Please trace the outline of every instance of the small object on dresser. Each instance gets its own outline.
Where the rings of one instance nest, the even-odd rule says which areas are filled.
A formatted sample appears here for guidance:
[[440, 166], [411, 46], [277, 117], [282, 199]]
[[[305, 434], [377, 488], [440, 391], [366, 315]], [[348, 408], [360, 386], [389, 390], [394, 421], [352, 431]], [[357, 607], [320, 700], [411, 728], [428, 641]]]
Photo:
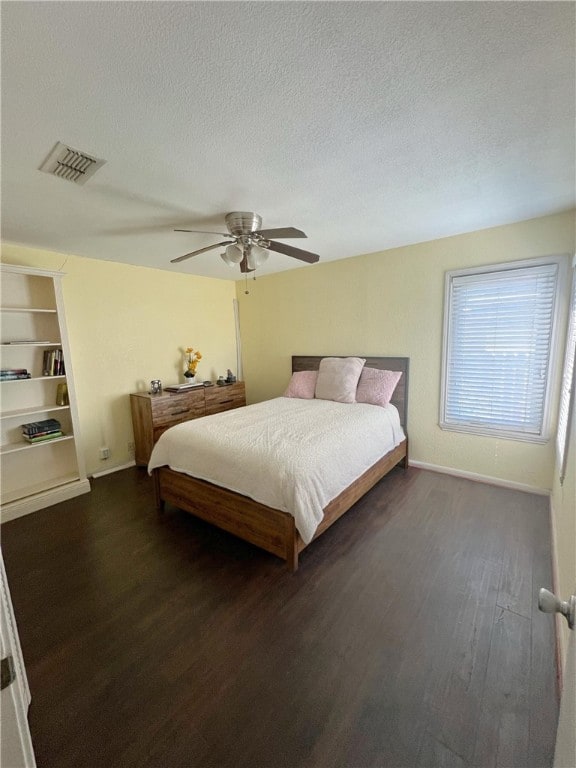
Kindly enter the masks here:
[[196, 388], [204, 388], [204, 382], [195, 383], [197, 382], [193, 382], [191, 383], [187, 383], [181, 384], [171, 385], [164, 387], [164, 392], [181, 392]]
[[228, 383], [234, 383], [236, 382], [236, 378], [235, 376], [229, 368], [227, 371], [227, 376], [225, 381]]
[[162, 393], [162, 385], [161, 380], [157, 379], [155, 380], [151, 380], [150, 385], [150, 394], [158, 394]]
[[186, 382], [191, 384], [195, 382], [196, 371], [198, 363], [202, 358], [202, 355], [200, 351], [196, 350], [192, 347], [188, 347], [184, 350], [185, 360], [185, 364], [184, 375]]
[[220, 375], [222, 376], [219, 376], [217, 382], [215, 383], [220, 386], [224, 386], [226, 383], [224, 376]]

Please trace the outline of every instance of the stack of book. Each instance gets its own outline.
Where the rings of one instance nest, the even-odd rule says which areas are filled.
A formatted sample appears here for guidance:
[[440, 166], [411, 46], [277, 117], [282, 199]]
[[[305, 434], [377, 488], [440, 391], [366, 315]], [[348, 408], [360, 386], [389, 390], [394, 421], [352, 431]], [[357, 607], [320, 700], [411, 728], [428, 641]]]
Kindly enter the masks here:
[[25, 439], [31, 443], [37, 443], [63, 436], [60, 422], [54, 418], [25, 424], [22, 425], [22, 432]]
[[27, 379], [31, 378], [31, 374], [25, 369], [13, 369], [0, 369], [0, 381], [12, 380]]
[[65, 374], [65, 369], [62, 349], [56, 349], [54, 350], [48, 350], [44, 352], [43, 363], [43, 376], [56, 376]]

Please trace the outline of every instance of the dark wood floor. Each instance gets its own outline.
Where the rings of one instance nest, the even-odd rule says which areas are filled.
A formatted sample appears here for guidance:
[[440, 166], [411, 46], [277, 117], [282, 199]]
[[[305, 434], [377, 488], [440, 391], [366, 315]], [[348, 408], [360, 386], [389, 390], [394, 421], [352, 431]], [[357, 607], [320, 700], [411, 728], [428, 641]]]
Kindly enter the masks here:
[[80, 768], [96, 766], [187, 768], [334, 768], [455, 766], [539, 768], [551, 765], [557, 715], [553, 620], [535, 610], [537, 588], [551, 585], [548, 499], [415, 469], [395, 470], [303, 554], [299, 571], [291, 576], [279, 560], [170, 507], [161, 523], [155, 515], [151, 482], [143, 470], [129, 469], [94, 481], [92, 493], [3, 525], [2, 545], [33, 698], [29, 721], [39, 768]]

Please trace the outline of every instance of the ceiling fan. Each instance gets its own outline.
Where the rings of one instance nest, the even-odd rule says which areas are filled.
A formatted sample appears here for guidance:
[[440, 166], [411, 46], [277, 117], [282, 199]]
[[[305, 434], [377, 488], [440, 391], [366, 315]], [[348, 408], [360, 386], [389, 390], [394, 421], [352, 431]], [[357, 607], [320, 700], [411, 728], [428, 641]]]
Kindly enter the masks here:
[[227, 240], [199, 249], [176, 258], [171, 259], [171, 263], [178, 263], [191, 257], [222, 246], [227, 246], [221, 257], [229, 266], [240, 265], [240, 271], [244, 273], [251, 272], [266, 261], [269, 255], [268, 250], [275, 251], [309, 263], [319, 262], [320, 255], [278, 242], [269, 238], [303, 238], [307, 237], [305, 233], [293, 227], [289, 227], [270, 229], [260, 229], [262, 222], [260, 215], [250, 212], [231, 212], [226, 215], [225, 219], [228, 233], [193, 230], [175, 229], [176, 232], [189, 232], [220, 235], [228, 238]]

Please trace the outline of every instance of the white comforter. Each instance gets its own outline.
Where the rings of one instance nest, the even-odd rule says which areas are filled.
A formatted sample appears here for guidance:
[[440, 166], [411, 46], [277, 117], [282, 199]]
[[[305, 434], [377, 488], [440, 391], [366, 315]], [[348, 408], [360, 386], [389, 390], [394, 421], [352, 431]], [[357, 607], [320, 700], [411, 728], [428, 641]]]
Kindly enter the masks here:
[[323, 516], [323, 508], [381, 457], [405, 439], [397, 409], [391, 405], [384, 407], [365, 404], [346, 404], [323, 400], [307, 400], [280, 397], [275, 399], [186, 422], [171, 428], [162, 435], [153, 450], [147, 470], [166, 465], [173, 469], [240, 493], [268, 506], [290, 513], [304, 542], [309, 544]]

